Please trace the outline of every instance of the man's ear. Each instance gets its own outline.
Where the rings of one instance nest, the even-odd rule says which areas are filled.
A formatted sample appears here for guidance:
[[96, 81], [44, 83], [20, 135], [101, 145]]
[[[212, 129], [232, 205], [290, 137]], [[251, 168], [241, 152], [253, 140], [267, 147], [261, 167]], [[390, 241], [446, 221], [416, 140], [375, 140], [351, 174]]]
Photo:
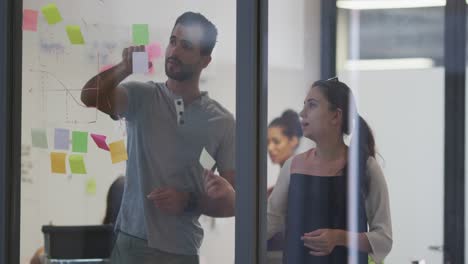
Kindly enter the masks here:
[[211, 55], [207, 55], [209, 56], [203, 56], [202, 59], [202, 67], [205, 68], [208, 66], [212, 59]]

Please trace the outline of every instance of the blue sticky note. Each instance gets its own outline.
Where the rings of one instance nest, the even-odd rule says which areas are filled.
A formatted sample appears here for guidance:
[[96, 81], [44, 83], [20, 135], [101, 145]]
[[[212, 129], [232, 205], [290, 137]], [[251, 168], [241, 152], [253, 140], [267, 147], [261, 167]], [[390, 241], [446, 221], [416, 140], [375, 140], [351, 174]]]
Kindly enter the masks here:
[[67, 150], [69, 149], [70, 141], [70, 130], [66, 129], [56, 128], [55, 131], [54, 144], [54, 148], [60, 150]]

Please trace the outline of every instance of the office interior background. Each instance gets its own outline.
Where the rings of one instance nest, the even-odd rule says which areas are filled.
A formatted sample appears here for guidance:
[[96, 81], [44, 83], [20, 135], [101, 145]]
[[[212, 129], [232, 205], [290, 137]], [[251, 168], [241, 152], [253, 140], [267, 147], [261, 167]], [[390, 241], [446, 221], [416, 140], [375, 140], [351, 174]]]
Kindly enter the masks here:
[[[113, 0], [53, 1], [64, 20], [50, 25], [40, 9], [53, 2], [47, 0], [25, 1], [2, 0], [1, 42], [0, 111], [1, 129], [0, 263], [28, 263], [36, 250], [44, 244], [43, 225], [96, 225], [101, 223], [105, 211], [107, 190], [116, 177], [125, 174], [125, 161], [113, 163], [108, 152], [99, 148], [89, 136], [86, 153], [81, 153], [87, 173], [72, 173], [68, 164], [65, 173], [52, 173], [50, 157], [55, 152], [54, 137], [56, 128], [107, 136], [107, 142], [126, 140], [125, 122], [114, 120], [92, 108], [85, 108], [79, 100], [82, 84], [103, 69], [119, 62], [122, 49], [132, 44], [132, 24], [147, 24], [154, 68], [147, 74], [134, 74], [129, 79], [138, 81], [165, 80], [164, 54], [175, 19], [185, 11], [201, 12], [217, 26], [219, 34], [212, 62], [202, 75], [201, 88], [235, 115], [238, 123], [237, 144], [249, 146], [237, 148], [236, 158], [238, 166], [246, 161], [245, 173], [238, 175], [237, 192], [246, 195], [237, 202], [237, 218], [213, 218], [202, 216], [200, 220], [206, 235], [200, 251], [200, 264], [231, 263], [268, 263], [265, 245], [265, 189], [275, 183], [280, 168], [267, 158], [265, 127], [286, 109], [301, 110], [305, 96], [313, 81], [337, 76], [350, 86], [357, 98], [359, 110], [373, 128], [379, 153], [378, 160], [383, 169], [389, 188], [393, 231], [393, 249], [385, 260], [386, 264], [410, 263], [423, 260], [427, 263], [463, 263], [468, 249], [465, 245], [465, 142], [466, 2], [458, 0], [288, 0], [159, 1], [139, 0], [135, 1]], [[72, 45], [66, 31], [66, 25], [79, 25], [85, 44]], [[297, 153], [310, 148], [314, 143], [302, 138]], [[30, 11], [37, 11], [36, 23], [24, 19]], [[60, 152], [75, 154], [71, 149]]]

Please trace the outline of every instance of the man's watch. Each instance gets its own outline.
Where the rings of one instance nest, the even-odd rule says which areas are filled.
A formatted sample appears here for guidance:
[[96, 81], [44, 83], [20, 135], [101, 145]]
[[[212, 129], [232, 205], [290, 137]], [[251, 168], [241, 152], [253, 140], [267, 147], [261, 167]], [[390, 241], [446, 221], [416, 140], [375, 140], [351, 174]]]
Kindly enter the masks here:
[[194, 212], [197, 210], [198, 204], [198, 196], [193, 192], [189, 192], [189, 197], [185, 209], [184, 207], [184, 212], [188, 212], [189, 213]]

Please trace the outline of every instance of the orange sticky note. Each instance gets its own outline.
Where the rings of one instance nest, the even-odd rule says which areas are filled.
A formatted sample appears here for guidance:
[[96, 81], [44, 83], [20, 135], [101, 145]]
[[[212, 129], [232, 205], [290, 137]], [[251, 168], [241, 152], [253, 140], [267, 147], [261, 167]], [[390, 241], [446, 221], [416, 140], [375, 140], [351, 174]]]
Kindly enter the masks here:
[[66, 174], [66, 153], [52, 152], [50, 153], [51, 161], [51, 169], [52, 173]]
[[22, 27], [24, 31], [37, 31], [38, 11], [26, 9], [24, 10], [23, 11], [23, 23]]
[[120, 140], [109, 144], [109, 146], [111, 157], [112, 163], [114, 163], [114, 164], [119, 162], [128, 160], [127, 151], [125, 145], [124, 140]]

